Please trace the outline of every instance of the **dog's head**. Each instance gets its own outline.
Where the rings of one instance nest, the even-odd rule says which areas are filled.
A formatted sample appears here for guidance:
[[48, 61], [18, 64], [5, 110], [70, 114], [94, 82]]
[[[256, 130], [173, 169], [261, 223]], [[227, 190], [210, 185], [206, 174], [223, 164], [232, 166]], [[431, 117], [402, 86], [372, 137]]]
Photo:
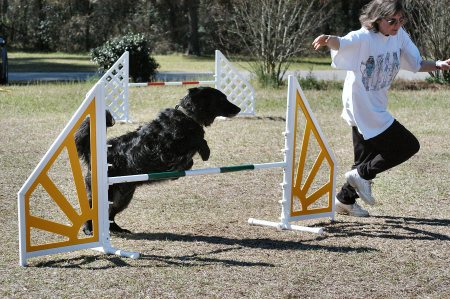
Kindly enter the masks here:
[[241, 109], [229, 101], [224, 93], [214, 88], [208, 87], [198, 87], [196, 88], [190, 88], [187, 95], [180, 101], [180, 106], [184, 108], [190, 116], [194, 118], [199, 123], [208, 126], [212, 124], [217, 116], [229, 117], [233, 117], [239, 113]]

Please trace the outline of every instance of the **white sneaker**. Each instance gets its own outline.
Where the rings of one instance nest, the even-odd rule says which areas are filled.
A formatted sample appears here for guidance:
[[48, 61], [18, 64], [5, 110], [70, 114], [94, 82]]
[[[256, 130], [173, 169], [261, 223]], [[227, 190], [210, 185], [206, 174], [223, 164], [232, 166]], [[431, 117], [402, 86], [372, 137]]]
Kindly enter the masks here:
[[371, 186], [374, 183], [370, 180], [366, 180], [360, 177], [360, 176], [356, 169], [353, 169], [345, 174], [347, 181], [351, 186], [355, 188], [357, 193], [363, 201], [370, 205], [374, 205], [375, 203], [375, 199], [372, 195]]
[[355, 202], [354, 204], [345, 204], [341, 203], [336, 197], [335, 202], [336, 212], [339, 214], [347, 215], [351, 216], [360, 217], [366, 217], [370, 216], [368, 211], [364, 209]]

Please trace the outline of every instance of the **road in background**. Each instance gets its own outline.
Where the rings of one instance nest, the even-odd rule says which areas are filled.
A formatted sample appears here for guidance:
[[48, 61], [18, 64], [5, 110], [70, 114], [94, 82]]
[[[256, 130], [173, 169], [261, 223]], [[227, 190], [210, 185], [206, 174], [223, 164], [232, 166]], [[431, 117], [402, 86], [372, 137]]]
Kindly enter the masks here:
[[[17, 73], [13, 72], [9, 74], [9, 83], [24, 83], [57, 81], [67, 82], [78, 81], [97, 80], [101, 77], [98, 73], [92, 72], [23, 72]], [[176, 72], [161, 72], [156, 75], [156, 81], [166, 81], [213, 80], [213, 73], [209, 72], [198, 73]], [[324, 70], [320, 71], [290, 71], [285, 74], [287, 75], [295, 75], [299, 77], [303, 77], [312, 76], [319, 80], [328, 80], [343, 81], [346, 75], [346, 71], [338, 70]], [[410, 80], [424, 80], [431, 75], [425, 72], [413, 73], [408, 71], [400, 70], [400, 71], [395, 79]], [[248, 79], [251, 75], [249, 71], [241, 71], [242, 74]]]

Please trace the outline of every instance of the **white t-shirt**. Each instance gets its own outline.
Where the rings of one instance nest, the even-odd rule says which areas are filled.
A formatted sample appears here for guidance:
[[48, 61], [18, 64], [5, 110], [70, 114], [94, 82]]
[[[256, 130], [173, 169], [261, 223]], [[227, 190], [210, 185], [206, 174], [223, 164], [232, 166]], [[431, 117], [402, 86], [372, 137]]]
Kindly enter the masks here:
[[380, 33], [376, 33], [365, 28], [351, 32], [343, 37], [339, 37], [340, 47], [337, 51], [331, 50], [332, 66], [336, 68], [347, 70], [347, 74], [344, 84], [342, 99], [343, 103], [343, 109], [342, 116], [350, 126], [356, 126], [366, 140], [376, 136], [386, 130], [393, 123], [394, 118], [387, 110], [387, 92], [399, 69], [403, 69], [416, 72], [420, 69], [422, 60], [419, 51], [402, 27], [395, 36], [386, 36]]

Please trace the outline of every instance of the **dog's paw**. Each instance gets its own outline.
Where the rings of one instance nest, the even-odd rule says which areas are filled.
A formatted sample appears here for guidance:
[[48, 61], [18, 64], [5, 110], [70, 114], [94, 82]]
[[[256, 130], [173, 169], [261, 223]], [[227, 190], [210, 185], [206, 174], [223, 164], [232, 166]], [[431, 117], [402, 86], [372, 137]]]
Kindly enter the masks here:
[[92, 221], [90, 220], [88, 221], [84, 224], [83, 229], [84, 234], [88, 236], [92, 236], [93, 234]]
[[198, 151], [203, 161], [207, 161], [209, 159], [210, 155], [210, 149], [206, 141], [204, 140], [202, 141], [204, 141], [200, 147]]
[[93, 234], [93, 233], [92, 229], [90, 229], [86, 227], [84, 227], [83, 230], [84, 234], [88, 236], [92, 236]]
[[131, 234], [131, 231], [122, 228], [114, 222], [113, 222], [111, 223], [110, 224], [110, 232], [115, 233], [127, 233]]

